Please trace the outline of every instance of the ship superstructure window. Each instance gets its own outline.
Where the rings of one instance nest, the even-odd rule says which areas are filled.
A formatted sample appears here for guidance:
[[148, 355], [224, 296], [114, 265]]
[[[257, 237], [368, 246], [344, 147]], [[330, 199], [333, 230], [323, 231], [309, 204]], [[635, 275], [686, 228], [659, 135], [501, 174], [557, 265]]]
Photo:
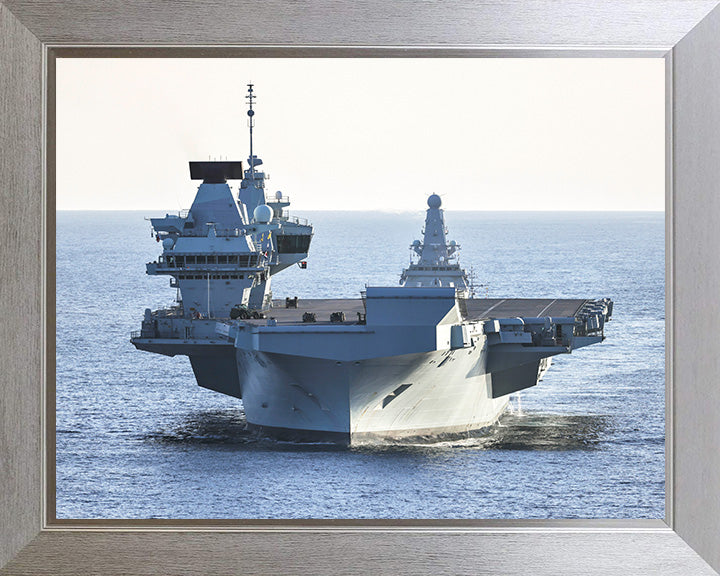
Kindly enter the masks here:
[[214, 255], [208, 255], [207, 258], [207, 264], [216, 264], [217, 262], [217, 257]]
[[218, 264], [227, 264], [228, 262], [228, 256], [226, 255], [219, 255], [218, 258]]
[[186, 264], [195, 264], [196, 262], [196, 257], [193, 255], [189, 255], [185, 257], [186, 259]]
[[276, 236], [277, 244], [277, 249], [279, 253], [307, 253], [310, 245], [311, 235], [295, 235], [284, 234]]
[[251, 254], [243, 255], [238, 257], [239, 259], [238, 264], [242, 267], [256, 266], [260, 259], [259, 255]]

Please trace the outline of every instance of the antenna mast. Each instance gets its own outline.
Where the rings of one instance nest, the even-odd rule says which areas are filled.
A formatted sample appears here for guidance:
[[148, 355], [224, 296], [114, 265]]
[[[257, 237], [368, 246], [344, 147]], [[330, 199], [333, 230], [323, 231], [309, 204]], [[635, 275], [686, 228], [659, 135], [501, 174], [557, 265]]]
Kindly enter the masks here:
[[253, 86], [255, 86], [251, 83], [247, 85], [248, 87], [248, 94], [246, 98], [249, 102], [249, 110], [247, 110], [250, 141], [250, 160], [251, 174], [254, 182], [254, 169], [253, 146], [253, 141], [254, 111], [252, 107], [255, 96], [254, 97]]

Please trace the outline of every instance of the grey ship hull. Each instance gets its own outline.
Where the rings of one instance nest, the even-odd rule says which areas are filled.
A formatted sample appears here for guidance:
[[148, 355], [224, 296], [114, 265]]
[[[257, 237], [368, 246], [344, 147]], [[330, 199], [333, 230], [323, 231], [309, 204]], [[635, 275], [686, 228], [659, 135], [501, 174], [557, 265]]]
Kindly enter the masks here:
[[[331, 311], [343, 311], [348, 319], [365, 310], [362, 300], [328, 300], [302, 301], [297, 309], [273, 308], [269, 314], [273, 319], [247, 321], [171, 319], [161, 331], [196, 336], [180, 341], [175, 338], [133, 338], [133, 343], [140, 349], [172, 355], [188, 354], [199, 385], [242, 398], [249, 426], [281, 439], [351, 443], [434, 440], [475, 434], [495, 423], [507, 405], [510, 393], [536, 385], [545, 358], [603, 340], [602, 331], [587, 331], [593, 318], [604, 323], [612, 309], [587, 315], [589, 300], [504, 300], [472, 299], [459, 301], [441, 288], [433, 299], [426, 297], [428, 288], [410, 295], [415, 320], [399, 323], [395, 317], [384, 325], [380, 319], [391, 312], [377, 308], [384, 304], [402, 308], [403, 288], [368, 299], [368, 324], [355, 321], [302, 323], [302, 313], [312, 310], [327, 321]], [[540, 325], [551, 328], [552, 339], [540, 341], [533, 332]], [[526, 318], [519, 331], [515, 316]], [[558, 326], [566, 332], [558, 337]]]
[[352, 362], [299, 358], [286, 355], [237, 352], [247, 372], [243, 388], [243, 400], [249, 425], [272, 436], [284, 439], [333, 441], [356, 444], [401, 441], [424, 441], [474, 434], [494, 424], [507, 405], [508, 397], [492, 398], [491, 377], [488, 373], [468, 376], [484, 355], [482, 349], [477, 348], [470, 353], [457, 354], [439, 351]]
[[[486, 350], [476, 347], [467, 351], [439, 351], [345, 362], [237, 349], [230, 343], [191, 341], [181, 343], [155, 338], [145, 342], [136, 339], [134, 343], [140, 349], [173, 356], [179, 354], [189, 357], [197, 381], [200, 386], [242, 399], [249, 427], [277, 439], [309, 442], [320, 441], [352, 444], [394, 441], [425, 441], [474, 435], [495, 423], [505, 409], [509, 397], [492, 398], [492, 375], [477, 368], [486, 362]], [[537, 367], [532, 365], [528, 376], [533, 383], [537, 380]]]

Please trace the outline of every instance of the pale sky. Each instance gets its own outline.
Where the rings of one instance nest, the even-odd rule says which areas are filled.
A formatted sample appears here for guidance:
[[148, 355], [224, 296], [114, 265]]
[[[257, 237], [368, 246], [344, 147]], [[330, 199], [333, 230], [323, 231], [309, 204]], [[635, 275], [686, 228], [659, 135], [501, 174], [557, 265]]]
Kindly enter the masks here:
[[660, 59], [58, 59], [57, 64], [57, 209], [134, 209], [172, 211], [190, 207], [199, 182], [189, 180], [189, 160], [224, 159], [246, 161], [249, 151], [245, 84], [253, 81], [257, 97], [254, 148], [269, 175], [267, 194], [280, 190], [292, 200], [291, 210], [422, 210], [428, 194], [439, 193], [447, 210], [664, 210], [664, 60]]

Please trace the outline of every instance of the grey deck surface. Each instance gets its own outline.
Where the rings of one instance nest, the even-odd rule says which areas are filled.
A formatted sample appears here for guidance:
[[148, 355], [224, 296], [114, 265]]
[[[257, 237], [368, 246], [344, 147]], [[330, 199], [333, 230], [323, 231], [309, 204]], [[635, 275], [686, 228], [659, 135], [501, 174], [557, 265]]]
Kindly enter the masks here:
[[[264, 314], [268, 318], [274, 318], [280, 324], [302, 323], [302, 317], [305, 312], [311, 312], [316, 314], [317, 324], [330, 324], [330, 317], [333, 312], [345, 312], [346, 324], [356, 324], [358, 319], [357, 313], [366, 313], [361, 298], [356, 299], [298, 299], [298, 308], [285, 308], [285, 300], [274, 300], [272, 308]], [[253, 323], [265, 324], [266, 320], [260, 320]]]
[[583, 299], [467, 299], [467, 313], [468, 319], [484, 319], [518, 317], [542, 317], [546, 316], [557, 317], [573, 317], [578, 310], [587, 300]]
[[[499, 318], [551, 316], [558, 317], [572, 317], [586, 300], [582, 299], [467, 299], [467, 320]], [[364, 313], [363, 301], [359, 299], [298, 299], [298, 308], [285, 308], [285, 300], [273, 300], [273, 307], [266, 314], [266, 318], [274, 318], [278, 324], [289, 324], [302, 323], [302, 317], [305, 312], [316, 313], [317, 324], [329, 324], [331, 313], [341, 311], [345, 313], [346, 320], [345, 324], [357, 324], [357, 312]], [[255, 324], [265, 324], [266, 320], [250, 321]]]

